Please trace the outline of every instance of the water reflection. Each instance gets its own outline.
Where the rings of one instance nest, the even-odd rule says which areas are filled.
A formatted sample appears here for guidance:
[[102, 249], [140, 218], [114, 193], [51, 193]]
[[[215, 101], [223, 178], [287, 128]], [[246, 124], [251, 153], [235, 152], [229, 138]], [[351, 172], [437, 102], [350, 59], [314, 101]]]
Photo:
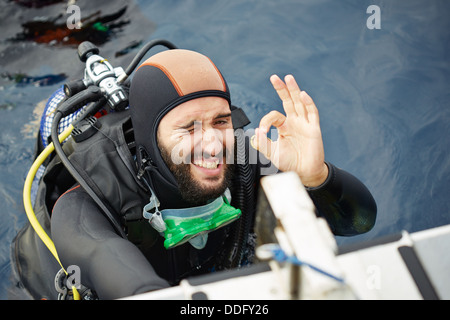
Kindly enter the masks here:
[[67, 77], [64, 73], [56, 74], [48, 74], [40, 76], [30, 76], [24, 73], [12, 73], [5, 72], [1, 74], [1, 78], [8, 80], [14, 83], [18, 86], [22, 86], [31, 85], [38, 87], [45, 86], [50, 86], [58, 83], [64, 81]]
[[58, 3], [65, 1], [63, 0], [14, 0], [15, 3], [21, 6], [27, 7], [30, 8], [40, 8]]
[[116, 52], [115, 53], [115, 57], [118, 57], [123, 56], [136, 49], [142, 46], [143, 42], [142, 40], [137, 40], [130, 42], [126, 47]]
[[129, 24], [130, 20], [123, 17], [128, 7], [126, 6], [111, 14], [103, 15], [101, 9], [80, 20], [80, 28], [68, 28], [66, 22], [67, 16], [62, 14], [52, 17], [35, 18], [31, 21], [26, 22], [22, 24], [23, 30], [14, 37], [8, 40], [13, 42], [30, 41], [38, 43], [46, 43], [52, 45], [70, 45], [74, 46], [79, 44], [84, 41], [89, 41], [97, 45], [101, 45], [110, 40], [112, 36], [121, 31], [123, 27]]

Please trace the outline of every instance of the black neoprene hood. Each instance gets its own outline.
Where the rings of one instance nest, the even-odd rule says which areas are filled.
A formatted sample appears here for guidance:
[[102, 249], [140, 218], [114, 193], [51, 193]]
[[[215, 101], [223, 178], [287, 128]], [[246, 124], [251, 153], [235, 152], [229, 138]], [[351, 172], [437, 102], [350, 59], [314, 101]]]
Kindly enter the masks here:
[[161, 156], [157, 143], [157, 131], [160, 120], [171, 110], [182, 103], [193, 99], [210, 96], [216, 96], [226, 99], [231, 106], [228, 85], [219, 70], [209, 58], [197, 52], [179, 49], [175, 49], [161, 52], [147, 59], [136, 71], [131, 82], [129, 97], [131, 117], [134, 130], [136, 145], [144, 148], [156, 168], [152, 178], [176, 188], [177, 183]]

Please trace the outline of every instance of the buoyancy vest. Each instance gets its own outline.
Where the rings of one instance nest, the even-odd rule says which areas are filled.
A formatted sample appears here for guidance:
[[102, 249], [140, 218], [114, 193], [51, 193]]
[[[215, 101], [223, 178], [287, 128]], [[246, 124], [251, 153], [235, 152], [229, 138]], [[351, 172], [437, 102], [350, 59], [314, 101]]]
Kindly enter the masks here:
[[[68, 141], [64, 146], [64, 150], [71, 162], [102, 200], [106, 201], [117, 219], [123, 224], [127, 221], [138, 220], [142, 218], [142, 208], [149, 197], [146, 189], [136, 177], [136, 167], [129, 143], [133, 144], [131, 121], [127, 111], [109, 114], [91, 122], [93, 134], [85, 139], [76, 138], [82, 134], [75, 132], [75, 138]], [[50, 179], [55, 182], [59, 181], [58, 177], [53, 178], [53, 172], [60, 174], [61, 169], [57, 168], [62, 165], [56, 156], [47, 169], [44, 179]], [[60, 195], [46, 195], [53, 199]]]

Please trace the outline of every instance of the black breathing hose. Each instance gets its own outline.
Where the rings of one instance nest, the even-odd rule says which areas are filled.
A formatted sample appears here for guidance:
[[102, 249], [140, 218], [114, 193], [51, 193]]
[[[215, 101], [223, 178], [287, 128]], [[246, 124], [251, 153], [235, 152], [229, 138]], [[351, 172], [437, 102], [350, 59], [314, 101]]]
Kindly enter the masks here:
[[51, 138], [57, 154], [66, 168], [72, 176], [97, 204], [110, 222], [118, 234], [124, 238], [126, 238], [126, 234], [112, 213], [113, 211], [108, 204], [103, 201], [91, 187], [72, 164], [63, 150], [58, 138], [58, 128], [60, 120], [73, 109], [77, 105], [84, 105], [89, 102], [98, 100], [103, 98], [103, 95], [98, 87], [89, 87], [88, 89], [81, 92], [70, 98], [62, 103], [56, 112], [52, 123], [51, 132]]
[[175, 45], [168, 41], [163, 39], [157, 39], [149, 42], [143, 47], [141, 48], [127, 68], [126, 67], [125, 73], [127, 77], [131, 74], [139, 63], [140, 61], [151, 48], [157, 45], [161, 45], [166, 47], [169, 49], [174, 49], [178, 48]]
[[[74, 123], [81, 121], [84, 117], [93, 113], [103, 106], [101, 102], [105, 100], [104, 94], [100, 88], [96, 86], [89, 86], [84, 90], [72, 96], [66, 100], [58, 107], [53, 120], [51, 130], [51, 138], [54, 144], [55, 150], [65, 167], [73, 177], [98, 205], [115, 230], [121, 237], [126, 238], [126, 234], [120, 224], [114, 216], [114, 211], [107, 202], [103, 201], [97, 193], [80, 173], [73, 165], [63, 150], [58, 138], [58, 131], [59, 123], [62, 118], [78, 110], [90, 102], [96, 101], [96, 103], [90, 105], [84, 110], [82, 116], [78, 117]], [[123, 83], [134, 70], [140, 61], [151, 48], [157, 45], [162, 45], [170, 49], [176, 49], [177, 47], [167, 40], [158, 39], [149, 42], [138, 52], [126, 69], [124, 75], [117, 80], [118, 84]], [[116, 212], [117, 219], [119, 217]]]

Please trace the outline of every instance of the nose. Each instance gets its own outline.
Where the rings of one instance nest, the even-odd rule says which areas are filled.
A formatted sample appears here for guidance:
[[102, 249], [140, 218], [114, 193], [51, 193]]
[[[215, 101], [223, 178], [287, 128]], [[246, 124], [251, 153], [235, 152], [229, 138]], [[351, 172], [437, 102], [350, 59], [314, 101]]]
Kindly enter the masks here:
[[203, 158], [216, 157], [221, 157], [223, 148], [223, 137], [221, 131], [213, 128], [209, 128], [205, 130], [202, 130], [201, 139], [200, 143], [197, 143], [201, 152]]

